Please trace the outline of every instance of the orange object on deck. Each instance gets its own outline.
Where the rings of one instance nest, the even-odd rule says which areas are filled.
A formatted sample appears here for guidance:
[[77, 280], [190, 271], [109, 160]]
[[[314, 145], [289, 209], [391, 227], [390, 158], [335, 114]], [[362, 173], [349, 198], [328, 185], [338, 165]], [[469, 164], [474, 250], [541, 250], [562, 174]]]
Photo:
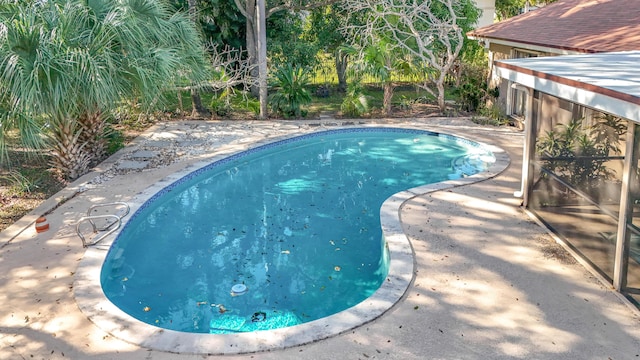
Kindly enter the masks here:
[[47, 220], [43, 215], [36, 220], [35, 225], [36, 232], [39, 233], [47, 231], [49, 228], [49, 224]]

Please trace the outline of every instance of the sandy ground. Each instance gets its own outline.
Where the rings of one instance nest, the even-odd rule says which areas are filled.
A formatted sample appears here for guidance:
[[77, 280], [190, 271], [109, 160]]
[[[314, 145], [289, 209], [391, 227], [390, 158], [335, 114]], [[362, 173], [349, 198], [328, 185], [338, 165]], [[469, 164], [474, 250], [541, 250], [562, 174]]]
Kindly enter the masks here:
[[[405, 203], [401, 213], [403, 225], [415, 251], [415, 277], [403, 299], [381, 317], [347, 333], [299, 347], [262, 353], [221, 357], [158, 352], [132, 345], [99, 329], [77, 307], [73, 293], [74, 273], [85, 252], [73, 226], [92, 203], [129, 200], [150, 185], [172, 173], [220, 152], [238, 150], [260, 139], [307, 132], [335, 125], [310, 122], [201, 122], [158, 125], [117, 154], [0, 234], [0, 359], [416, 359], [640, 359], [640, 318], [638, 311], [601, 283], [569, 255], [538, 225], [523, 212], [513, 195], [520, 187], [522, 134], [512, 129], [476, 126], [463, 118], [390, 121], [405, 126], [458, 134], [499, 146], [507, 151], [512, 162], [505, 172], [487, 181], [417, 197]], [[132, 169], [136, 151], [147, 151], [152, 141], [163, 145], [145, 169]], [[51, 230], [37, 235], [33, 226], [36, 217], [52, 209], [47, 215]]]

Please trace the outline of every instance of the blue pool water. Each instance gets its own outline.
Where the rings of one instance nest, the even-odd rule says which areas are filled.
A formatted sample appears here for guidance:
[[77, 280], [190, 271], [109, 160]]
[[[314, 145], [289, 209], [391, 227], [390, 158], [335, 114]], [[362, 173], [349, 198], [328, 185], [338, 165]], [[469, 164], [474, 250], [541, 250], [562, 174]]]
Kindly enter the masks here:
[[381, 205], [390, 195], [406, 189], [475, 173], [491, 162], [492, 156], [472, 142], [422, 131], [382, 128], [368, 128], [321, 132], [266, 145], [214, 163], [191, 174], [161, 191], [138, 210], [117, 237], [102, 267], [101, 282], [106, 296], [123, 311], [144, 322], [163, 328], [196, 333], [230, 333], [272, 329], [300, 324], [340, 312], [363, 301], [377, 290], [387, 275], [389, 259], [381, 234], [379, 211]]

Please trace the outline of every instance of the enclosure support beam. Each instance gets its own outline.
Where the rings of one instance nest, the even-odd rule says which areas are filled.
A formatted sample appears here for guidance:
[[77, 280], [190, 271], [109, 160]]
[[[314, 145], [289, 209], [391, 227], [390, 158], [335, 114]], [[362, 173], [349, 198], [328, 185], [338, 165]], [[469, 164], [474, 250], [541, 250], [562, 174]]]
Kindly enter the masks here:
[[534, 90], [531, 88], [525, 88], [527, 94], [524, 126], [525, 124], [525, 132], [523, 148], [522, 174], [520, 191], [514, 193], [514, 196], [523, 198], [522, 206], [527, 207], [529, 201], [531, 186], [533, 183], [533, 163], [535, 151], [537, 120], [533, 116], [533, 111], [534, 99], [533, 94]]
[[635, 123], [631, 121], [627, 121], [628, 126], [627, 131], [624, 166], [623, 167], [621, 196], [615, 251], [614, 272], [613, 285], [616, 290], [621, 291], [625, 288], [627, 284], [628, 259], [630, 243], [630, 233], [627, 226], [631, 224], [633, 217], [632, 208], [633, 204], [630, 200], [629, 192], [631, 179], [637, 163], [637, 158], [635, 149]]

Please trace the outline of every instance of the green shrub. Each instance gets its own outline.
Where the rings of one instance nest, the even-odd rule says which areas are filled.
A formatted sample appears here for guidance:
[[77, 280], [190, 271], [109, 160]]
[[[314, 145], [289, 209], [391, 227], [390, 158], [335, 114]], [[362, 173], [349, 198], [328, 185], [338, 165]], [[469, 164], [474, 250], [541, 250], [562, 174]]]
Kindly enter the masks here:
[[482, 64], [462, 64], [458, 85], [454, 89], [453, 93], [457, 98], [457, 102], [461, 104], [464, 110], [469, 111], [476, 111], [485, 107], [488, 100], [495, 99], [499, 96], [499, 88], [488, 88], [487, 79], [486, 66]]
[[231, 89], [225, 89], [218, 94], [214, 94], [211, 100], [210, 105], [212, 111], [217, 115], [223, 117], [229, 115], [233, 110], [232, 100], [234, 95]]
[[260, 104], [259, 100], [254, 100], [256, 101], [248, 101], [247, 104], [247, 108], [253, 112], [255, 114], [253, 115], [259, 116], [260, 114]]
[[459, 86], [456, 90], [457, 95], [459, 96], [460, 102], [464, 109], [468, 111], [474, 111], [479, 108], [484, 97], [485, 92], [483, 88], [478, 84], [474, 82], [465, 82]]
[[364, 94], [362, 85], [358, 82], [353, 82], [348, 85], [347, 91], [345, 96], [341, 105], [341, 110], [343, 115], [351, 117], [359, 117], [369, 112], [369, 97]]
[[474, 117], [472, 120], [476, 123], [483, 125], [487, 125], [500, 126], [509, 124], [510, 120], [502, 109], [495, 103], [494, 103], [489, 106], [483, 106], [479, 109], [478, 114], [482, 117]]
[[269, 99], [269, 103], [273, 111], [287, 118], [295, 117], [298, 118], [306, 116], [306, 112], [302, 107], [312, 103], [312, 98], [307, 88], [309, 84], [309, 76], [310, 72], [298, 66], [294, 66], [288, 64], [277, 69], [274, 76], [273, 85], [276, 91]]
[[106, 137], [107, 141], [107, 155], [111, 155], [121, 149], [125, 147], [125, 140], [124, 136], [122, 132], [113, 128], [113, 127], [109, 126], [106, 132], [107, 133]]

